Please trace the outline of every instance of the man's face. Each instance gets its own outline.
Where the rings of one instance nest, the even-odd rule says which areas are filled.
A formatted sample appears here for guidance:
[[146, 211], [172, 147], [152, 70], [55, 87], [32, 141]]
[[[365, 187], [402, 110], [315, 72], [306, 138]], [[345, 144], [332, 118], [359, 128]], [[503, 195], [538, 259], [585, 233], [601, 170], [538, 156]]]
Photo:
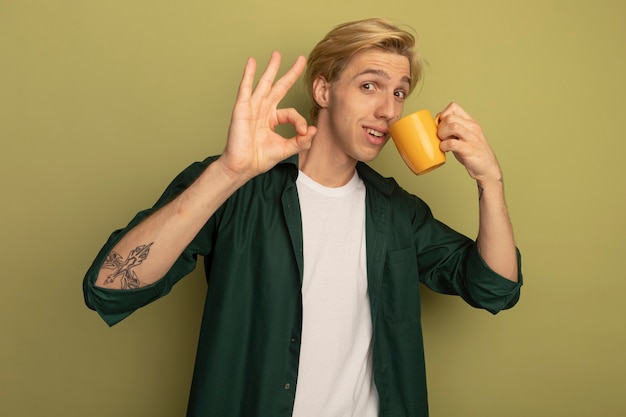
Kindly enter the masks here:
[[389, 138], [389, 126], [401, 117], [405, 100], [410, 88], [410, 70], [409, 59], [395, 53], [374, 49], [364, 51], [354, 56], [344, 69], [337, 80], [326, 84], [325, 101], [318, 122], [318, 129], [330, 135], [337, 152], [336, 156], [343, 156], [358, 161], [368, 162], [377, 157]]

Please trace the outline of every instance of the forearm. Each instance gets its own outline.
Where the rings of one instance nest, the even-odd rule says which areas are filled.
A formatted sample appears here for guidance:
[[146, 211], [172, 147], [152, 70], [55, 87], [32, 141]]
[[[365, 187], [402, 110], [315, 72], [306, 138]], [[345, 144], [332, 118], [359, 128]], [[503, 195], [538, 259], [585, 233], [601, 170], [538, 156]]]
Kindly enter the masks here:
[[504, 195], [504, 187], [501, 169], [494, 153], [489, 145], [481, 128], [475, 120], [462, 108], [457, 103], [452, 103], [439, 114], [440, 122], [438, 129], [438, 135], [442, 141], [440, 147], [444, 152], [452, 151], [457, 159], [466, 169], [471, 178], [477, 181], [479, 196], [479, 231], [477, 239], [478, 249], [482, 258], [493, 271], [514, 282], [518, 281], [517, 253], [511, 224], [507, 210]]
[[478, 250], [484, 260], [493, 271], [514, 282], [518, 282], [518, 273], [517, 254], [512, 225], [508, 213], [505, 201], [503, 180], [500, 178], [496, 180], [478, 182], [479, 202], [479, 231], [477, 239]]
[[112, 249], [99, 272], [95, 285], [101, 287], [113, 289], [130, 289], [143, 287], [152, 284], [163, 277], [208, 220], [227, 199], [242, 185], [246, 182], [247, 178], [230, 175], [223, 168], [222, 163], [219, 159], [213, 163], [184, 191], [177, 197], [132, 228]]
[[[134, 227], [119, 241], [108, 255], [96, 280], [96, 286], [111, 288], [138, 288], [154, 283], [165, 275], [208, 220], [235, 191], [251, 178], [270, 169], [279, 162], [296, 153], [309, 148], [316, 130], [294, 109], [277, 109], [278, 104], [298, 78], [305, 66], [306, 59], [300, 56], [286, 74], [274, 81], [280, 65], [280, 54], [273, 53], [268, 66], [255, 87], [253, 87], [257, 62], [250, 57], [244, 70], [231, 120], [226, 148], [218, 160], [214, 162], [179, 196]], [[297, 129], [294, 137], [287, 139], [275, 132], [275, 127], [281, 124], [291, 124]]]

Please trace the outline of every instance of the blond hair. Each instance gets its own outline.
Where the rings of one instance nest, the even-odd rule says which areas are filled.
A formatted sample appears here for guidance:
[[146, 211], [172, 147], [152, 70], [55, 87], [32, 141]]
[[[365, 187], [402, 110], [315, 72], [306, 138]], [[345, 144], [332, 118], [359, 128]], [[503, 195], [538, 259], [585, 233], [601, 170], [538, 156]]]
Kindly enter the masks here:
[[363, 20], [344, 23], [335, 27], [314, 47], [309, 56], [304, 80], [306, 84], [307, 92], [312, 102], [312, 107], [310, 111], [311, 122], [316, 123], [320, 108], [313, 96], [313, 81], [321, 75], [329, 82], [335, 81], [354, 55], [362, 51], [370, 49], [378, 49], [398, 54], [406, 57], [410, 64], [410, 94], [422, 75], [422, 60], [417, 51], [415, 37], [410, 33], [401, 29], [388, 20], [380, 18], [372, 18]]

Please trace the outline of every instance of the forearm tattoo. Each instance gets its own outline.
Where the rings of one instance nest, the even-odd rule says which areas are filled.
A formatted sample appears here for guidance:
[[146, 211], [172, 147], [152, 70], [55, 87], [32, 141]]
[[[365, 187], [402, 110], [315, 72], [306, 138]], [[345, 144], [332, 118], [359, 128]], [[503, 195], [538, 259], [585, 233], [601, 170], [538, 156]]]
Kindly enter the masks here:
[[141, 264], [147, 257], [151, 247], [154, 242], [149, 244], [139, 246], [130, 252], [126, 260], [120, 255], [114, 251], [111, 251], [103, 264], [102, 269], [110, 269], [114, 271], [112, 274], [108, 275], [104, 283], [106, 285], [113, 283], [118, 277], [121, 277], [121, 289], [135, 289], [140, 287], [141, 283], [133, 268]]
[[[478, 199], [479, 201], [482, 199], [484, 191], [484, 188], [480, 186], [481, 185], [477, 183], [478, 191]], [[499, 178], [501, 179], [498, 179], [498, 182], [503, 183], [503, 178]]]
[[480, 201], [482, 198], [484, 190], [484, 188], [479, 185], [478, 186], [478, 200]]

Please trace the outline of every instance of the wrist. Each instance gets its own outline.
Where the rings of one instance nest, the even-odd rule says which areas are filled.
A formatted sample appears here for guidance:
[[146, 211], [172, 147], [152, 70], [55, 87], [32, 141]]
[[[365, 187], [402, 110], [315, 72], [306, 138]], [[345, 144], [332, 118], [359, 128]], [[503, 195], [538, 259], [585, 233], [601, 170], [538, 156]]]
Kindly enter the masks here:
[[235, 187], [238, 187], [244, 184], [253, 177], [253, 176], [240, 172], [229, 167], [222, 157], [220, 157], [208, 167], [213, 170], [225, 184], [229, 184]]
[[484, 189], [492, 187], [503, 187], [503, 174], [498, 164], [476, 176], [474, 178], [478, 186]]
[[498, 177], [485, 179], [477, 179], [476, 181], [478, 192], [478, 196], [480, 201], [482, 198], [484, 193], [487, 192], [497, 191], [498, 194], [504, 194], [504, 185], [502, 176]]
[[476, 179], [477, 186], [483, 188], [499, 187], [503, 187], [503, 179], [502, 175], [497, 177], [484, 178]]

